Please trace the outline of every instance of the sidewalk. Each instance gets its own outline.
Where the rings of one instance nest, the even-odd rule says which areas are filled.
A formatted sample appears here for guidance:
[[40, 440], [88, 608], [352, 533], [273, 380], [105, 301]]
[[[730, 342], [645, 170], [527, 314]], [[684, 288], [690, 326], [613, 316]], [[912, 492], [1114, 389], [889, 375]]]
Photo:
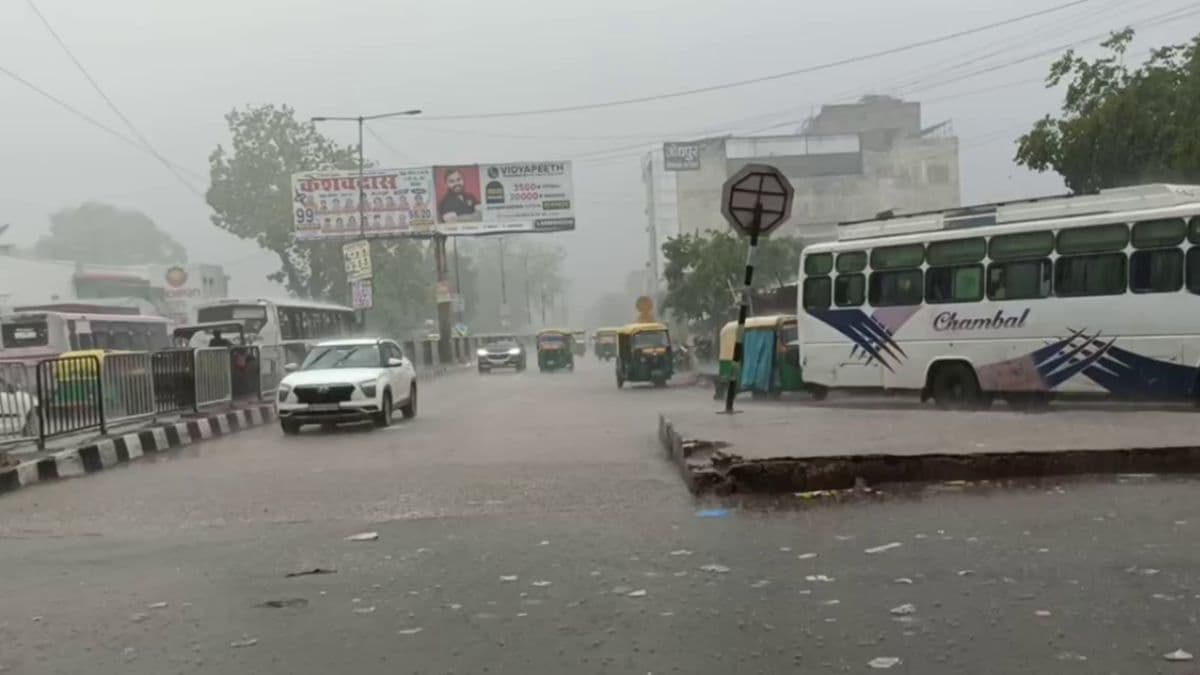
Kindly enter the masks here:
[[955, 412], [927, 408], [804, 404], [755, 406], [740, 403], [741, 413], [730, 416], [714, 413], [719, 406], [704, 411], [664, 412], [659, 415], [659, 439], [693, 492], [756, 492], [773, 493], [852, 488], [862, 483], [988, 479], [1090, 473], [1200, 472], [1200, 415], [1188, 410], [1106, 409], [1058, 409], [1036, 414], [1005, 411]]

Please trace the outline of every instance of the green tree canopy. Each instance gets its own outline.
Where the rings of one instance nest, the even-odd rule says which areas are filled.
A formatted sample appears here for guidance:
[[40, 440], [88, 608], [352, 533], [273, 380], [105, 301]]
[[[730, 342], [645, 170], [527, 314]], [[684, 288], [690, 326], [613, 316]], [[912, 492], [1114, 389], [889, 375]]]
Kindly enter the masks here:
[[[662, 309], [670, 311], [678, 318], [699, 324], [702, 328], [711, 329], [726, 319], [735, 304], [730, 289], [740, 289], [743, 280], [748, 243], [729, 231], [709, 231], [705, 233], [687, 234], [669, 239], [662, 247], [666, 262], [663, 275], [668, 287]], [[802, 243], [796, 238], [780, 237], [760, 241], [754, 276], [754, 286], [761, 287], [786, 284], [796, 280]]]
[[117, 265], [153, 263], [181, 263], [187, 260], [186, 249], [168, 234], [159, 229], [149, 217], [139, 211], [123, 209], [103, 203], [87, 202], [77, 207], [63, 209], [50, 216], [50, 234], [39, 239], [34, 246], [35, 253], [43, 257], [89, 263], [105, 263]]
[[345, 301], [348, 291], [339, 243], [299, 243], [294, 240], [292, 227], [291, 174], [321, 169], [349, 169], [357, 166], [357, 147], [339, 146], [319, 133], [312, 124], [298, 121], [292, 108], [285, 106], [263, 105], [232, 111], [225, 116], [232, 137], [230, 150], [219, 144], [209, 157], [211, 185], [205, 197], [213, 212], [213, 224], [242, 238], [255, 240], [259, 246], [278, 254], [281, 267], [268, 278], [283, 282], [289, 291], [300, 296]]
[[1123, 61], [1134, 34], [1131, 28], [1111, 35], [1103, 44], [1108, 54], [1088, 62], [1070, 50], [1051, 65], [1046, 85], [1052, 87], [1068, 81], [1061, 117], [1045, 116], [1020, 138], [1015, 161], [1039, 172], [1052, 170], [1062, 175], [1068, 187], [1075, 192], [1090, 192], [1101, 188], [1159, 181], [1200, 183], [1200, 134], [1197, 126], [1200, 114], [1200, 35], [1189, 43], [1156, 48], [1141, 66], [1131, 70]]

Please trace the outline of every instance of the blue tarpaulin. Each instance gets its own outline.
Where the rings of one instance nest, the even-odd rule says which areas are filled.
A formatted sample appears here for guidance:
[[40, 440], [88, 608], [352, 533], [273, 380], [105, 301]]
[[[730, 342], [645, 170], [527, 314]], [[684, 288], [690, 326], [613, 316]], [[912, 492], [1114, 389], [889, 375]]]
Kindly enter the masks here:
[[770, 391], [772, 379], [772, 367], [775, 344], [775, 334], [773, 330], [754, 330], [745, 332], [743, 346], [743, 366], [741, 372], [739, 388], [745, 391], [756, 391], [765, 392]]

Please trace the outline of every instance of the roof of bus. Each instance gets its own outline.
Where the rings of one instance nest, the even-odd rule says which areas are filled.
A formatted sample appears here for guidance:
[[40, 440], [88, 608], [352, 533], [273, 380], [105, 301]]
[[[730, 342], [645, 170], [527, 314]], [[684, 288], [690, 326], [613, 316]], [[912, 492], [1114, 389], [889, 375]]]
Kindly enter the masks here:
[[[795, 314], [779, 314], [773, 315], [747, 317], [745, 325], [746, 328], [758, 328], [773, 327], [782, 321], [793, 320], [797, 318]], [[730, 321], [723, 326], [722, 332], [736, 328], [737, 321]]]
[[0, 322], [34, 319], [41, 319], [52, 316], [70, 320], [128, 322], [167, 323], [171, 323], [170, 319], [159, 316], [135, 314], [109, 314], [44, 311], [30, 311], [26, 312], [16, 312], [0, 315]]
[[654, 322], [649, 323], [636, 323], [628, 324], [619, 328], [617, 332], [623, 335], [630, 335], [642, 332], [653, 331], [664, 331], [669, 330], [665, 324]]
[[1129, 222], [1167, 218], [1182, 218], [1200, 214], [1200, 202], [1161, 208], [1105, 213], [954, 229], [905, 233], [842, 241], [816, 243], [804, 248], [803, 256], [821, 253], [863, 249], [883, 245], [895, 245], [957, 239], [1055, 229], [1082, 227], [1120, 222]]
[[279, 298], [249, 297], [247, 298], [225, 298], [205, 303], [199, 306], [201, 310], [214, 307], [233, 305], [261, 305], [269, 303], [277, 306], [332, 310], [355, 311], [350, 307], [334, 304], [302, 299], [290, 298]]

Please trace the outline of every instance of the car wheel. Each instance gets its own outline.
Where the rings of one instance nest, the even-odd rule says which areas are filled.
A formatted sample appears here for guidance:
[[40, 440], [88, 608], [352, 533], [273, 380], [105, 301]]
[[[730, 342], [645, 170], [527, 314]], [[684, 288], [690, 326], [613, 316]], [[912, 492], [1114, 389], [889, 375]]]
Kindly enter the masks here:
[[382, 399], [380, 412], [376, 413], [373, 420], [376, 427], [384, 428], [390, 426], [392, 422], [392, 417], [393, 413], [391, 392], [384, 391]]
[[298, 422], [284, 419], [280, 423], [282, 431], [286, 435], [295, 435], [300, 432], [301, 426]]
[[410, 392], [408, 400], [401, 408], [402, 415], [406, 419], [413, 419], [417, 414], [418, 395], [416, 386], [414, 383], [410, 388]]

